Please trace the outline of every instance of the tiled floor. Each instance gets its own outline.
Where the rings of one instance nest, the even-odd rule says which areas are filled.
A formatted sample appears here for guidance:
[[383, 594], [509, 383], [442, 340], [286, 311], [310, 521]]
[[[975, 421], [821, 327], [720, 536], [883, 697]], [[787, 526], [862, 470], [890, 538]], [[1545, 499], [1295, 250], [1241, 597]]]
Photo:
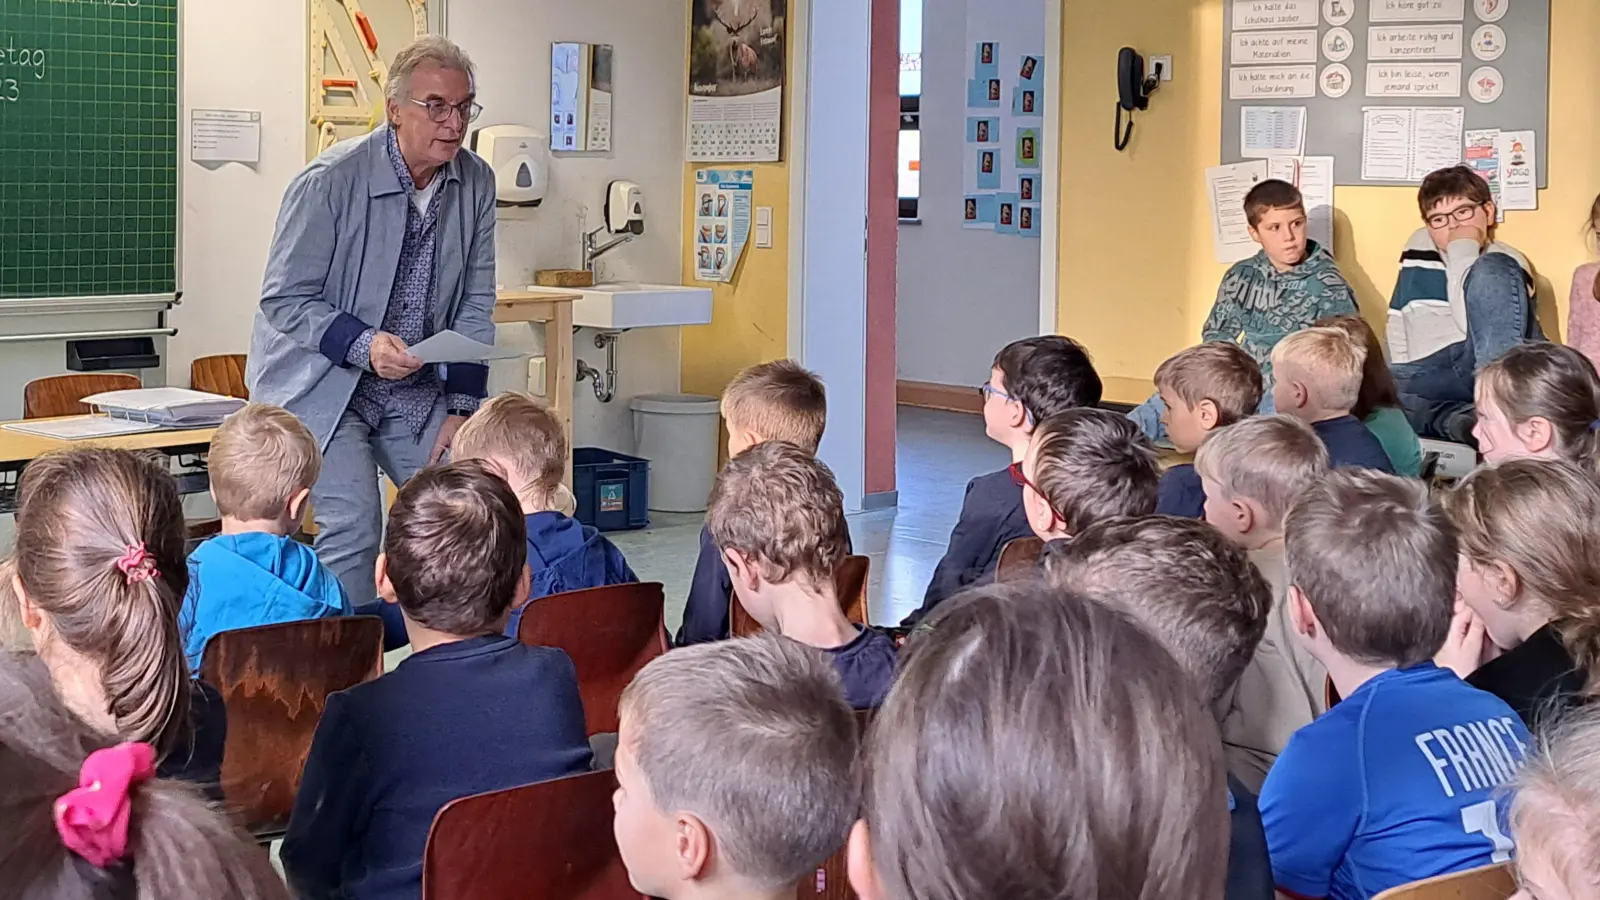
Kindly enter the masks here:
[[[855, 550], [872, 558], [869, 616], [874, 623], [895, 624], [918, 605], [957, 518], [967, 482], [974, 476], [1002, 468], [1011, 461], [1006, 450], [985, 437], [980, 416], [900, 407], [898, 419], [897, 479], [900, 507], [853, 516], [849, 521]], [[620, 547], [641, 579], [665, 583], [668, 625], [674, 632], [680, 621], [697, 553], [702, 516], [654, 513], [651, 527], [637, 532], [611, 532], [608, 536]]]

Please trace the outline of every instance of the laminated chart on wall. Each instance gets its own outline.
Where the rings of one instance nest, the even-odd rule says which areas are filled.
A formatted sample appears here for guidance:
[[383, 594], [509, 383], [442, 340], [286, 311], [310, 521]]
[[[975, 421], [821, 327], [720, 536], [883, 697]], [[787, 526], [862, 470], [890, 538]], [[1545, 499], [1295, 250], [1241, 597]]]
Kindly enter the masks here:
[[991, 231], [1001, 235], [1040, 238], [1044, 142], [1043, 115], [1045, 104], [1043, 37], [1022, 47], [984, 39], [983, 22], [969, 10], [968, 33], [967, 106], [962, 153], [963, 185], [961, 221], [964, 228]]
[[1289, 156], [1333, 157], [1336, 185], [1388, 184], [1414, 186], [1429, 170], [1463, 162], [1486, 171], [1485, 132], [1533, 132], [1525, 174], [1544, 181], [1549, 88], [1550, 0], [1224, 0], [1224, 42], [1222, 162]]
[[726, 170], [701, 169], [696, 172], [694, 243], [695, 278], [700, 281], [731, 282], [748, 240], [752, 217], [753, 169]]
[[687, 159], [692, 162], [724, 161], [769, 162], [781, 160], [783, 99], [787, 74], [787, 0], [688, 0], [690, 11]]

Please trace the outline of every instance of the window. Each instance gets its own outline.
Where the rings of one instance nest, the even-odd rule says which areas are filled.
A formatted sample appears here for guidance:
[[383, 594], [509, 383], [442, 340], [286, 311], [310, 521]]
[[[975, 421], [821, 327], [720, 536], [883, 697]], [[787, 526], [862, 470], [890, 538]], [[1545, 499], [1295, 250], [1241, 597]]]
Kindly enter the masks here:
[[922, 75], [922, 64], [923, 0], [900, 0], [901, 25], [900, 42], [900, 126], [898, 154], [899, 218], [916, 219], [919, 214], [920, 180], [920, 102]]

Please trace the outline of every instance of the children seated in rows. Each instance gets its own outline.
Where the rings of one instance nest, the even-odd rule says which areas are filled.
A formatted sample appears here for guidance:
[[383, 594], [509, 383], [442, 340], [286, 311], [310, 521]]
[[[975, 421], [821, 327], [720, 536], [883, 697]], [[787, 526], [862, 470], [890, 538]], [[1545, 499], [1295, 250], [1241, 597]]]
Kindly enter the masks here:
[[1022, 488], [1022, 499], [1032, 531], [1048, 545], [1067, 540], [1098, 521], [1120, 516], [1150, 515], [1155, 509], [1160, 476], [1155, 450], [1129, 419], [1102, 409], [1073, 409], [1043, 420], [1034, 431], [1022, 461], [1011, 466], [1011, 474]]
[[842, 495], [829, 469], [807, 451], [781, 441], [767, 441], [752, 447], [730, 461], [717, 480], [710, 497], [705, 524], [722, 556], [740, 605], [764, 628], [822, 651], [839, 674], [846, 699], [856, 709], [876, 708], [887, 693], [894, 674], [895, 648], [887, 635], [847, 621], [836, 588], [835, 574], [849, 554]]
[[[1254, 414], [1262, 401], [1263, 385], [1260, 369], [1252, 358], [1234, 343], [1216, 341], [1189, 348], [1166, 360], [1156, 371], [1154, 381], [1165, 409], [1161, 420], [1171, 443], [1179, 453], [1194, 454], [1211, 431], [1227, 426]], [[1161, 476], [1156, 512], [1160, 514], [1202, 518], [1206, 498], [1193, 464], [1180, 464], [1169, 467]]]
[[[529, 602], [558, 593], [639, 581], [619, 549], [592, 526], [586, 525], [563, 511], [562, 481], [570, 454], [561, 423], [546, 405], [524, 393], [504, 393], [484, 403], [459, 431], [452, 445], [452, 460], [484, 459], [503, 475], [518, 497], [527, 533], [527, 563], [530, 573]], [[514, 636], [522, 610], [519, 606], [508, 620], [507, 633]]]
[[[723, 392], [721, 410], [727, 431], [727, 454], [730, 461], [754, 445], [773, 440], [784, 441], [814, 455], [820, 445], [826, 422], [827, 408], [825, 388], [816, 376], [792, 360], [785, 359], [755, 365], [738, 373]], [[730, 607], [734, 589], [722, 556], [707, 528], [701, 529], [700, 546], [682, 622], [674, 644], [683, 645], [724, 639], [731, 634]]]
[[[1041, 422], [1065, 410], [1096, 406], [1101, 400], [1102, 384], [1084, 348], [1065, 336], [1048, 335], [1017, 340], [1003, 348], [994, 358], [989, 379], [981, 388], [986, 436], [1009, 449], [1013, 466], [1022, 461], [1032, 435]], [[991, 581], [1003, 547], [1012, 540], [1033, 534], [1023, 507], [1022, 489], [1008, 469], [975, 477], [967, 485], [960, 516], [919, 608], [902, 623], [911, 627], [947, 597], [966, 587]]]
[[1294, 733], [1324, 711], [1325, 668], [1295, 636], [1287, 611], [1287, 580], [1284, 555], [1284, 519], [1296, 498], [1328, 472], [1328, 452], [1319, 438], [1303, 423], [1284, 414], [1251, 418], [1217, 431], [1201, 445], [1195, 464], [1206, 493], [1205, 519], [1217, 532], [1249, 553], [1250, 560], [1270, 585], [1272, 601], [1263, 635], [1223, 713], [1222, 728], [1230, 771], [1252, 791], [1259, 791], [1269, 769]]
[[1285, 337], [1272, 351], [1277, 378], [1273, 388], [1276, 411], [1308, 423], [1327, 447], [1332, 467], [1355, 466], [1393, 473], [1393, 465], [1378, 438], [1351, 412], [1359, 400], [1367, 348], [1354, 343], [1346, 332], [1339, 328], [1311, 327]]
[[181, 620], [190, 671], [198, 673], [207, 641], [221, 631], [352, 613], [351, 604], [336, 575], [319, 561], [312, 548], [291, 538], [304, 520], [305, 505], [321, 468], [321, 454], [312, 435], [298, 419], [280, 407], [251, 403], [229, 416], [215, 432], [208, 457], [211, 493], [221, 517], [221, 534], [201, 544], [188, 559], [189, 587], [183, 601]]
[[859, 806], [856, 721], [841, 695], [837, 676], [817, 651], [773, 634], [677, 649], [646, 664], [622, 695], [617, 753], [614, 834], [633, 887], [647, 896], [671, 900], [717, 897], [790, 900], [802, 879], [815, 879], [817, 868], [842, 846]]
[[414, 900], [419, 893], [423, 853], [430, 825], [440, 808], [457, 798], [587, 771], [592, 760], [574, 665], [562, 650], [524, 645], [503, 633], [509, 612], [525, 601], [529, 588], [526, 533], [520, 500], [498, 473], [481, 462], [467, 461], [421, 471], [402, 487], [392, 507], [375, 575], [380, 597], [400, 608], [414, 653], [383, 677], [331, 696], [315, 733], [281, 853], [288, 884], [302, 897], [346, 897], [364, 900]]

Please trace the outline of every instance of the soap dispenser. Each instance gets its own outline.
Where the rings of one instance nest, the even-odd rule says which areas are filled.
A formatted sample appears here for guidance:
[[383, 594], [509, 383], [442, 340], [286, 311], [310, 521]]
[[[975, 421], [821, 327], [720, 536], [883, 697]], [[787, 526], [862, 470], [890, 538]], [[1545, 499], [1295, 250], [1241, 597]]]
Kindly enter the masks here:
[[634, 235], [642, 235], [645, 229], [643, 192], [639, 185], [632, 181], [611, 181], [608, 191], [605, 213], [608, 230], [614, 234], [628, 233]]

